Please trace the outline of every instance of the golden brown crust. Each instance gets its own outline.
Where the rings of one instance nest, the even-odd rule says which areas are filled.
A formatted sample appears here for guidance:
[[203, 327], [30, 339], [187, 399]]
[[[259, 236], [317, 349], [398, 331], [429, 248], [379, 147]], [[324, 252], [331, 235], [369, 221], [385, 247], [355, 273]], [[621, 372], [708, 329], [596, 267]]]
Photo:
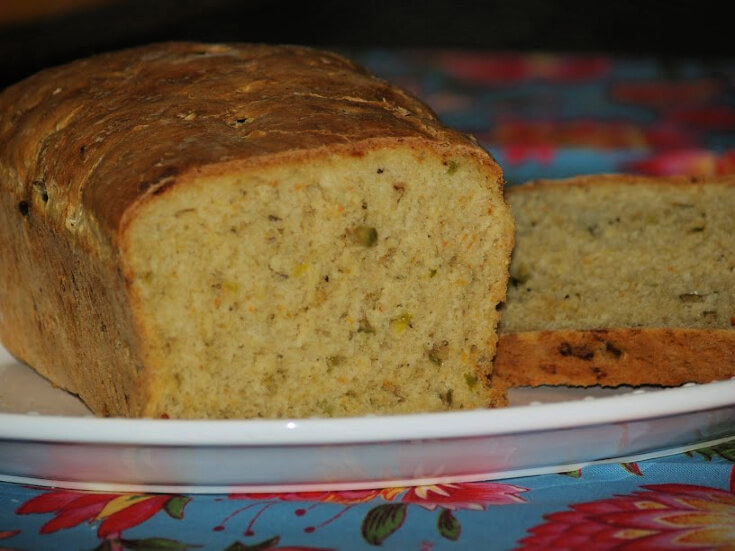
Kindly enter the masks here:
[[365, 70], [335, 54], [300, 47], [233, 44], [164, 43], [108, 53], [44, 71], [0, 93], [0, 163], [21, 186], [18, 196], [29, 197], [39, 191], [66, 208], [56, 213], [61, 220], [72, 220], [77, 208], [94, 213], [105, 237], [115, 239], [120, 218], [140, 197], [171, 181], [188, 169], [226, 162], [261, 159], [286, 152], [353, 145], [375, 138], [389, 139], [420, 138], [430, 142], [472, 146], [470, 138], [442, 126], [428, 107], [400, 89], [368, 74]]
[[589, 386], [650, 385], [677, 386], [688, 382], [703, 383], [735, 377], [735, 330], [712, 330], [649, 328], [634, 329], [621, 329], [542, 331], [523, 332], [500, 335], [494, 369], [494, 377], [512, 387], [550, 385]]
[[18, 358], [28, 363], [58, 386], [84, 396], [89, 408], [103, 416], [116, 411], [130, 416], [140, 410], [147, 398], [147, 389], [141, 378], [142, 373], [138, 342], [133, 330], [132, 311], [126, 299], [126, 291], [122, 275], [111, 262], [100, 262], [85, 249], [73, 241], [61, 238], [62, 230], [49, 225], [35, 211], [20, 212], [14, 197], [7, 193], [0, 193], [0, 239], [4, 245], [0, 249], [0, 338], [7, 349]]

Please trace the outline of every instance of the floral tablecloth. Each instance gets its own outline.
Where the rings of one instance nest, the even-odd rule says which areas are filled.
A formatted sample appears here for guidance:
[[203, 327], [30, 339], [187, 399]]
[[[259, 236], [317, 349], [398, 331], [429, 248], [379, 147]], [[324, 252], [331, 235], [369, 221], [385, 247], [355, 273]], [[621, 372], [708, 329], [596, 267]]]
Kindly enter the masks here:
[[[462, 549], [517, 550], [606, 549], [735, 549], [735, 439], [714, 447], [637, 463], [594, 465], [572, 472], [485, 482], [339, 492], [210, 495], [184, 494], [125, 494], [84, 492], [0, 483], [0, 549], [260, 550], [269, 549], [388, 549], [419, 550]], [[370, 50], [344, 52], [377, 73], [409, 89], [427, 101], [446, 123], [472, 134], [502, 163], [509, 186], [536, 177], [561, 177], [594, 172], [614, 172], [711, 174], [735, 172], [735, 59], [660, 61], [652, 59], [614, 59], [609, 57], [443, 51], [401, 51]]]

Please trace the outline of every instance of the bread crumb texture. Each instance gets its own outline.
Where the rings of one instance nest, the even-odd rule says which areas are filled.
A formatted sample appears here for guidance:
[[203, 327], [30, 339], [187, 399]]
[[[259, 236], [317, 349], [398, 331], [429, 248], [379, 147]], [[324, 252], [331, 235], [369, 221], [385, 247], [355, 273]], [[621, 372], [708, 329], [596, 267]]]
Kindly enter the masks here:
[[333, 156], [234, 175], [194, 179], [149, 202], [139, 211], [129, 231], [128, 271], [152, 358], [155, 395], [149, 413], [206, 416], [266, 416], [339, 415], [482, 407], [489, 401], [482, 380], [490, 373], [494, 344], [487, 327], [497, 323], [496, 303], [502, 299], [502, 255], [504, 236], [488, 213], [487, 179], [474, 159], [452, 159], [458, 168], [450, 174], [444, 157], [403, 147], [373, 151], [359, 158]]
[[543, 330], [625, 328], [647, 327], [705, 329], [733, 329], [735, 309], [735, 179], [731, 177], [701, 181], [684, 178], [652, 178], [628, 176], [591, 176], [568, 181], [534, 183], [509, 189], [507, 194], [516, 222], [516, 247], [513, 253], [507, 303], [502, 313], [501, 333]]
[[96, 414], [182, 418], [336, 416], [464, 409], [502, 404], [503, 395], [489, 384], [496, 341], [497, 305], [504, 300], [513, 230], [498, 165], [469, 138], [442, 126], [424, 104], [338, 56], [305, 48], [172, 43], [107, 54], [45, 71], [0, 94], [0, 182], [2, 189], [0, 268], [0, 335], [6, 348], [57, 384], [79, 395]]

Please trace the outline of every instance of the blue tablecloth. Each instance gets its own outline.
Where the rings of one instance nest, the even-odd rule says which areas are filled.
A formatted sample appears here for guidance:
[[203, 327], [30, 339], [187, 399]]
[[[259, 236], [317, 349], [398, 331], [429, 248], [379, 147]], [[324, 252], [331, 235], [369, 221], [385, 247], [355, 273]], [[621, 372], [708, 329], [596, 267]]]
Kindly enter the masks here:
[[320, 492], [293, 494], [174, 495], [97, 493], [35, 488], [0, 483], [0, 549], [102, 549], [163, 550], [208, 549], [228, 550], [299, 549], [390, 549], [436, 551], [441, 549], [536, 550], [679, 549], [684, 550], [731, 549], [735, 541], [735, 441], [717, 447], [640, 463], [596, 465], [575, 472], [484, 482], [346, 492]]
[[[683, 549], [735, 549], [735, 440], [715, 447], [638, 463], [595, 465], [573, 472], [486, 482], [347, 492], [321, 492], [294, 494], [174, 495], [79, 492], [0, 483], [0, 549], [154, 549], [158, 550], [199, 549], [388, 549], [423, 550], [458, 549], [587, 549]], [[450, 51], [396, 51], [372, 50], [344, 52], [380, 75], [406, 87], [427, 101], [446, 123], [474, 135], [502, 163], [509, 186], [535, 177], [558, 177], [597, 172], [614, 172], [711, 174], [735, 172], [735, 60], [692, 60], [616, 59], [604, 56], [527, 55]]]

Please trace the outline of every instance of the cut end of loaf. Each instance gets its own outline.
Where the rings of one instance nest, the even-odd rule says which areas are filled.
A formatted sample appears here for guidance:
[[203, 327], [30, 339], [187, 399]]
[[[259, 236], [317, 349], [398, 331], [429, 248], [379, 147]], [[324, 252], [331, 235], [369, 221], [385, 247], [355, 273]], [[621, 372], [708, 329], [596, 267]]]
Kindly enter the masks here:
[[509, 189], [507, 195], [515, 216], [517, 234], [508, 292], [508, 301], [502, 315], [501, 333], [548, 330], [654, 327], [702, 329], [732, 329], [735, 310], [735, 180], [695, 181], [682, 178], [648, 178], [629, 176], [590, 176], [558, 182], [546, 182]]
[[499, 174], [473, 151], [406, 144], [354, 153], [311, 154], [307, 164], [296, 158], [267, 166], [193, 174], [138, 206], [127, 229], [124, 247], [126, 274], [142, 338], [149, 398], [142, 415], [177, 417], [277, 417], [338, 416], [480, 408], [499, 404], [503, 395], [489, 386], [499, 313], [495, 307], [504, 300], [513, 225], [500, 191]]

